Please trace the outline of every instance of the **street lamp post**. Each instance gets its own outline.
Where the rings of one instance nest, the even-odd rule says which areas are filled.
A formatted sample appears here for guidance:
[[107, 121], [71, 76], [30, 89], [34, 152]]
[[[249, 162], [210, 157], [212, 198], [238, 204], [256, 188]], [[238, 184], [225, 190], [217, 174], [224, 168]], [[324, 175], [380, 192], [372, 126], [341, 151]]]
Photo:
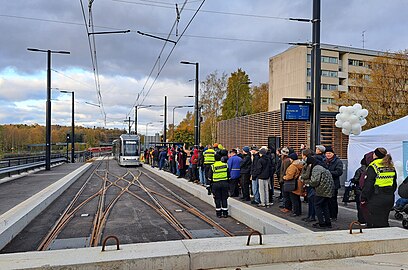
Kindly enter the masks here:
[[172, 138], [174, 141], [174, 131], [175, 127], [174, 124], [175, 120], [174, 119], [175, 109], [180, 108], [195, 107], [192, 105], [188, 105], [184, 106], [176, 106], [173, 108], [172, 117], [172, 124], [173, 128], [172, 133]]
[[50, 170], [51, 158], [51, 55], [52, 53], [61, 54], [70, 54], [70, 52], [68, 51], [59, 51], [47, 50], [32, 48], [27, 48], [28, 51], [41, 52], [46, 52], [47, 54], [47, 90], [46, 113], [46, 159], [45, 168], [46, 170]]
[[75, 144], [74, 146], [75, 140], [75, 132], [74, 115], [74, 91], [70, 91], [62, 90], [59, 92], [64, 93], [71, 93], [72, 101], [72, 106], [71, 123], [71, 163], [75, 163]]
[[195, 65], [196, 69], [195, 89], [195, 108], [194, 106], [195, 113], [194, 132], [194, 143], [197, 148], [199, 145], [200, 138], [199, 129], [199, 104], [198, 106], [199, 100], [199, 63], [197, 62], [180, 61], [181, 64], [186, 64]]

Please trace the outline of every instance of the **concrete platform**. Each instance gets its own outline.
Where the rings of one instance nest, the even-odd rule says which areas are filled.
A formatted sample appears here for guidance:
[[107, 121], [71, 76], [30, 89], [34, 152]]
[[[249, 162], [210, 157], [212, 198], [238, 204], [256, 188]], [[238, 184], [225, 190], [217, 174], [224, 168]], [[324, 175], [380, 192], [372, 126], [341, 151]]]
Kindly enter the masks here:
[[0, 255], [0, 269], [137, 269], [210, 269], [226, 267], [243, 267], [279, 263], [322, 260], [332, 260], [351, 257], [404, 252], [408, 252], [408, 231], [400, 228], [383, 228], [366, 230], [362, 233], [351, 234], [347, 231], [320, 232], [291, 234], [269, 235], [263, 236], [263, 245], [258, 245], [258, 239], [254, 238], [250, 246], [246, 245], [247, 237], [201, 239], [127, 245], [120, 246], [120, 250], [115, 250], [115, 246], [109, 246], [107, 251], [102, 252], [100, 247], [59, 251], [36, 252], [20, 253]]
[[[310, 232], [312, 231], [310, 230], [287, 220], [276, 216], [252, 206], [244, 203], [233, 198], [229, 198], [228, 201], [230, 214], [233, 218], [262, 233], [263, 234], [278, 234]], [[149, 166], [142, 166], [147, 170], [157, 175], [197, 197], [211, 205], [214, 206], [214, 202], [213, 197], [208, 195], [206, 189], [202, 186], [194, 184], [167, 172], [160, 171], [156, 168], [152, 168]]]
[[91, 166], [90, 162], [85, 164], [67, 164], [57, 167], [50, 171], [44, 171], [21, 178], [14, 181], [5, 183], [0, 186], [0, 204], [3, 210], [0, 216], [0, 250], [17, 235], [23, 228], [49, 205], [53, 201], [60, 195], [86, 171]]

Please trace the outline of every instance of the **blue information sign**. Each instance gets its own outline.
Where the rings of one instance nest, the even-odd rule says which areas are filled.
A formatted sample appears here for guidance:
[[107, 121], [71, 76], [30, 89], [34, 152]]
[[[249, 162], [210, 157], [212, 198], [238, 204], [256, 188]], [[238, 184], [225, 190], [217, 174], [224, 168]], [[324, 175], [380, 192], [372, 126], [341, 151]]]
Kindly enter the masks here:
[[305, 103], [284, 103], [282, 115], [284, 116], [283, 120], [286, 121], [309, 121], [310, 119], [311, 108], [311, 104]]

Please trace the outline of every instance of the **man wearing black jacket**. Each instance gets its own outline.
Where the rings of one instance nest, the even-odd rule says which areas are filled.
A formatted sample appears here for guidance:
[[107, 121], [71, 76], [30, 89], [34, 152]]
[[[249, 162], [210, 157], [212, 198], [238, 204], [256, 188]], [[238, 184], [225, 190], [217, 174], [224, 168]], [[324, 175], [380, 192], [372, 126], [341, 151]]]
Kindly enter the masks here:
[[256, 165], [255, 169], [258, 180], [259, 189], [260, 197], [260, 202], [259, 206], [264, 207], [269, 207], [269, 186], [270, 186], [269, 182], [271, 174], [271, 160], [267, 155], [267, 149], [265, 148], [261, 148], [259, 152], [260, 157]]
[[252, 158], [251, 156], [252, 162], [251, 169], [252, 185], [252, 189], [254, 198], [252, 202], [251, 200], [251, 204], [260, 204], [260, 198], [258, 180], [258, 173], [256, 169], [256, 166], [258, 161], [260, 157], [258, 153], [259, 149], [255, 146], [254, 145], [251, 149]]
[[242, 191], [242, 197], [241, 199], [245, 201], [250, 201], [250, 193], [249, 186], [250, 188], [251, 166], [252, 162], [251, 157], [250, 150], [248, 146], [244, 146], [246, 147], [243, 147], [243, 154], [242, 159], [240, 163], [240, 172], [241, 176], [240, 179], [240, 183]]
[[334, 181], [334, 193], [332, 198], [330, 198], [329, 205], [330, 217], [332, 221], [336, 221], [337, 220], [338, 210], [338, 200], [337, 202], [338, 188], [339, 190], [341, 186], [340, 183], [340, 177], [343, 173], [343, 164], [341, 160], [336, 156], [331, 146], [327, 146], [325, 150], [326, 150], [326, 160], [325, 158], [326, 167], [330, 172]]

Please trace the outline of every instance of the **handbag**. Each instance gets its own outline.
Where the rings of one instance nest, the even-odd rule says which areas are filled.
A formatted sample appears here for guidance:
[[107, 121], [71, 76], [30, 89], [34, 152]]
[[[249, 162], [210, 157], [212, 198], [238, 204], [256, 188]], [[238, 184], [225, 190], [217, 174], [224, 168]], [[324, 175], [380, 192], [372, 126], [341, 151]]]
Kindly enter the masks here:
[[285, 180], [284, 183], [284, 188], [283, 186], [284, 192], [290, 192], [296, 190], [297, 180], [298, 179], [293, 179], [291, 180]]

